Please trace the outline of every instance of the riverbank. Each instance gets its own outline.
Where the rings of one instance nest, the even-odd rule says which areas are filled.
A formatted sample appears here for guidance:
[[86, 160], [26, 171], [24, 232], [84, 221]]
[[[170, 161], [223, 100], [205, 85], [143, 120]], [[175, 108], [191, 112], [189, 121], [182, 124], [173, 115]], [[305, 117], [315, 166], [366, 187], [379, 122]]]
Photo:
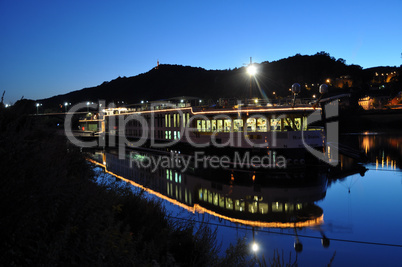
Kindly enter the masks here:
[[41, 265], [45, 266], [68, 265], [125, 266], [129, 265], [142, 266], [200, 266], [246, 264], [248, 251], [242, 242], [226, 253], [226, 257], [218, 257], [219, 244], [216, 243], [216, 231], [204, 225], [198, 226], [192, 223], [181, 224], [170, 220], [159, 202], [146, 200], [140, 193], [134, 193], [127, 187], [96, 183], [92, 166], [85, 161], [84, 156], [76, 147], [68, 146], [65, 138], [45, 129], [37, 127], [32, 117], [27, 116], [15, 105], [12, 110], [0, 109], [0, 193], [2, 217], [0, 221], [1, 248], [0, 261], [7, 266]]
[[340, 131], [345, 133], [346, 132], [350, 133], [357, 132], [372, 131], [397, 130], [401, 130], [402, 126], [400, 122], [402, 121], [402, 109], [390, 109], [386, 110], [361, 110], [354, 112], [341, 112], [339, 121], [340, 123]]

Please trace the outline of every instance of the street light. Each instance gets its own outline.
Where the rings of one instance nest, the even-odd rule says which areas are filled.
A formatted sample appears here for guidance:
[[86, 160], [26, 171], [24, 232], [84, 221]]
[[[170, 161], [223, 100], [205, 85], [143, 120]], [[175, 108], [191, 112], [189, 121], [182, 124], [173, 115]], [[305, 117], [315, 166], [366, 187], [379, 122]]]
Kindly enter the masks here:
[[251, 76], [255, 76], [257, 72], [257, 68], [253, 65], [250, 65], [247, 69], [248, 74]]
[[247, 69], [247, 73], [250, 75], [250, 95], [249, 97], [251, 101], [252, 98], [252, 77], [254, 77], [255, 76], [257, 72], [257, 67], [252, 64], [251, 57], [250, 59], [250, 64]]
[[247, 70], [247, 72], [250, 76], [250, 86], [249, 91], [250, 89], [250, 94], [249, 98], [251, 102], [252, 100], [252, 76], [255, 76], [257, 73], [257, 67], [253, 64], [252, 59], [252, 57], [250, 57], [250, 62], [247, 66], [246, 72]]
[[67, 102], [64, 103], [65, 107], [65, 111], [67, 112], [67, 110], [69, 103]]
[[36, 103], [37, 113], [38, 116], [39, 107], [43, 105], [40, 103]]

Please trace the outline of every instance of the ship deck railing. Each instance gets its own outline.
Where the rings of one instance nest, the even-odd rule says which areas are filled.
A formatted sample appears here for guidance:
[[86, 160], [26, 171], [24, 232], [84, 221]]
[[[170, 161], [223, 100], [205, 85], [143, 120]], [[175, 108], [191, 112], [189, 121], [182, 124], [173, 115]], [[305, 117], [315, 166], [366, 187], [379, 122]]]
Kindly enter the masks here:
[[175, 109], [180, 108], [187, 108], [191, 107], [194, 110], [206, 110], [221, 109], [225, 109], [254, 108], [276, 107], [293, 106], [312, 106], [317, 100], [313, 98], [299, 99], [288, 98], [276, 99], [260, 99], [256, 98], [252, 99], [242, 99], [226, 98], [222, 98], [216, 101], [211, 100], [199, 102], [199, 103], [195, 105], [190, 103], [182, 102], [176, 103], [169, 101], [155, 101], [147, 103], [137, 104], [123, 107], [119, 108], [108, 109], [114, 113], [105, 111], [107, 115], [117, 114], [121, 114], [139, 112], [154, 110], [154, 111], [163, 110]]

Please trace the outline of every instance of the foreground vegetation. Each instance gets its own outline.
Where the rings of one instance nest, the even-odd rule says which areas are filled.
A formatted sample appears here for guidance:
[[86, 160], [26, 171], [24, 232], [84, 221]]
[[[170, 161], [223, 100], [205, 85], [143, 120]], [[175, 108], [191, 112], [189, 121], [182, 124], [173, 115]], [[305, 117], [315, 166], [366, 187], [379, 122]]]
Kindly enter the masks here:
[[69, 146], [63, 137], [42, 129], [44, 125], [32, 116], [24, 115], [24, 102], [19, 102], [10, 109], [0, 108], [0, 206], [2, 213], [0, 224], [0, 262], [6, 266], [42, 265], [47, 266], [65, 265], [128, 266], [208, 266], [219, 265], [242, 266], [251, 264], [246, 256], [248, 252], [244, 242], [230, 247], [226, 253], [226, 257], [218, 257], [219, 246], [216, 242], [216, 231], [206, 226], [196, 226], [192, 223], [182, 224], [170, 220], [160, 203], [147, 200], [140, 194], [134, 194], [130, 189], [109, 184], [101, 185], [95, 182], [93, 169], [85, 160], [77, 148]]

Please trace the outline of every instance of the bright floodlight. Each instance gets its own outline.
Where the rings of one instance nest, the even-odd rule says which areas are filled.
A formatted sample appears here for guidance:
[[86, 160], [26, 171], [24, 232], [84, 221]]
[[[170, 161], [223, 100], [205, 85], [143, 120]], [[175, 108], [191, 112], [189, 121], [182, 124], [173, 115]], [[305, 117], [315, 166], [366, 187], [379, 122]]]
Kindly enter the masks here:
[[259, 248], [258, 244], [254, 242], [252, 245], [252, 250], [253, 252], [257, 252], [259, 249]]
[[253, 76], [257, 73], [257, 69], [254, 65], [250, 65], [247, 69], [248, 74], [252, 76]]

